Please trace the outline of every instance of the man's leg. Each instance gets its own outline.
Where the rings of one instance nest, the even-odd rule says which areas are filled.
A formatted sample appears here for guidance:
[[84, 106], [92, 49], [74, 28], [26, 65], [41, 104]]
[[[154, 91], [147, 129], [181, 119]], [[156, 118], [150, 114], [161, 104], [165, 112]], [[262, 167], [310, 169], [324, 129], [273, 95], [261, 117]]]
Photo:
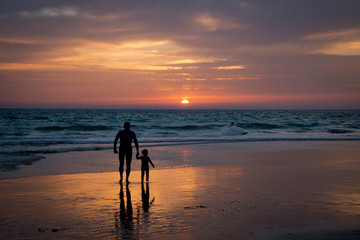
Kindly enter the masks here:
[[132, 150], [128, 152], [127, 151], [126, 158], [126, 182], [129, 183], [129, 178], [131, 170], [132, 153]]
[[121, 183], [123, 179], [124, 163], [125, 154], [123, 152], [119, 152], [119, 169], [120, 177], [120, 181]]

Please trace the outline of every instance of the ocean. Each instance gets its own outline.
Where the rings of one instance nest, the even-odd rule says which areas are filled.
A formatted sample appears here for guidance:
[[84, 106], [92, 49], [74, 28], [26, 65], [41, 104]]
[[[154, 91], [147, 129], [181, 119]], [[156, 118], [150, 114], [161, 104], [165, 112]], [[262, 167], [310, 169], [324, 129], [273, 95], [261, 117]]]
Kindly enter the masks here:
[[[147, 147], [211, 143], [270, 141], [335, 141], [360, 140], [360, 110], [191, 110], [187, 109], [165, 110], [75, 109], [0, 109], [0, 172], [15, 171], [22, 165], [30, 165], [36, 161], [46, 161], [46, 157], [50, 154], [69, 152], [98, 151], [111, 151], [116, 133], [123, 128], [123, 123], [127, 121], [131, 122], [131, 129], [135, 131], [141, 148]], [[231, 122], [235, 123], [236, 127], [230, 127]], [[248, 132], [244, 136], [242, 132]]]

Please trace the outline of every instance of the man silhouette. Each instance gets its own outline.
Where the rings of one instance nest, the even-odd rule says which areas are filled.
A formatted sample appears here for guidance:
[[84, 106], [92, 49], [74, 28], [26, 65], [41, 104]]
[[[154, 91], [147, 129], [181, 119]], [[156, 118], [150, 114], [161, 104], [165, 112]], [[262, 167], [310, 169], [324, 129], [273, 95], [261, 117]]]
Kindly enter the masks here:
[[[119, 131], [116, 136], [114, 142], [113, 149], [114, 147], [114, 152], [115, 154], [119, 153], [119, 159], [120, 164], [119, 169], [120, 177], [120, 181], [121, 183], [123, 179], [124, 163], [125, 155], [126, 157], [126, 182], [129, 183], [129, 177], [131, 169], [132, 153], [132, 141], [134, 141], [137, 152], [137, 155], [139, 155], [139, 147], [136, 136], [135, 132], [131, 131], [130, 128], [130, 123], [125, 121], [124, 126], [124, 130]], [[120, 143], [119, 152], [117, 150], [117, 143], [120, 138]]]

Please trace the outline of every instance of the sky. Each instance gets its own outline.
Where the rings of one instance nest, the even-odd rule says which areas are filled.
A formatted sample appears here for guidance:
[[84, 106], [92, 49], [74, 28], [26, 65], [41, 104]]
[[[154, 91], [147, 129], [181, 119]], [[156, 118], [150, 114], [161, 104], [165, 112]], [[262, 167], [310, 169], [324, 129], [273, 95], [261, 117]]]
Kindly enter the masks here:
[[[220, 0], [20, 0], [0, 0], [0, 107], [23, 107], [84, 108], [88, 107], [103, 108], [266, 108], [283, 109], [308, 108], [312, 109], [325, 108], [329, 109], [360, 108], [360, 1], [356, 0]], [[189, 104], [180, 104], [185, 98]]]

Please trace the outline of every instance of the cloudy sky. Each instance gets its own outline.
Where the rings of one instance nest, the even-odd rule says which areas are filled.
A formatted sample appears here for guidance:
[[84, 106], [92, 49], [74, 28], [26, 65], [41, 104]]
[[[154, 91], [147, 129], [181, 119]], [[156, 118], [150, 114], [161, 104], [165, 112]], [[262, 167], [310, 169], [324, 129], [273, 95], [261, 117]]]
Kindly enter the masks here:
[[189, 99], [187, 107], [200, 108], [360, 108], [360, 1], [355, 0], [208, 0], [51, 0], [0, 0], [0, 107], [78, 107], [179, 108], [183, 99]]

